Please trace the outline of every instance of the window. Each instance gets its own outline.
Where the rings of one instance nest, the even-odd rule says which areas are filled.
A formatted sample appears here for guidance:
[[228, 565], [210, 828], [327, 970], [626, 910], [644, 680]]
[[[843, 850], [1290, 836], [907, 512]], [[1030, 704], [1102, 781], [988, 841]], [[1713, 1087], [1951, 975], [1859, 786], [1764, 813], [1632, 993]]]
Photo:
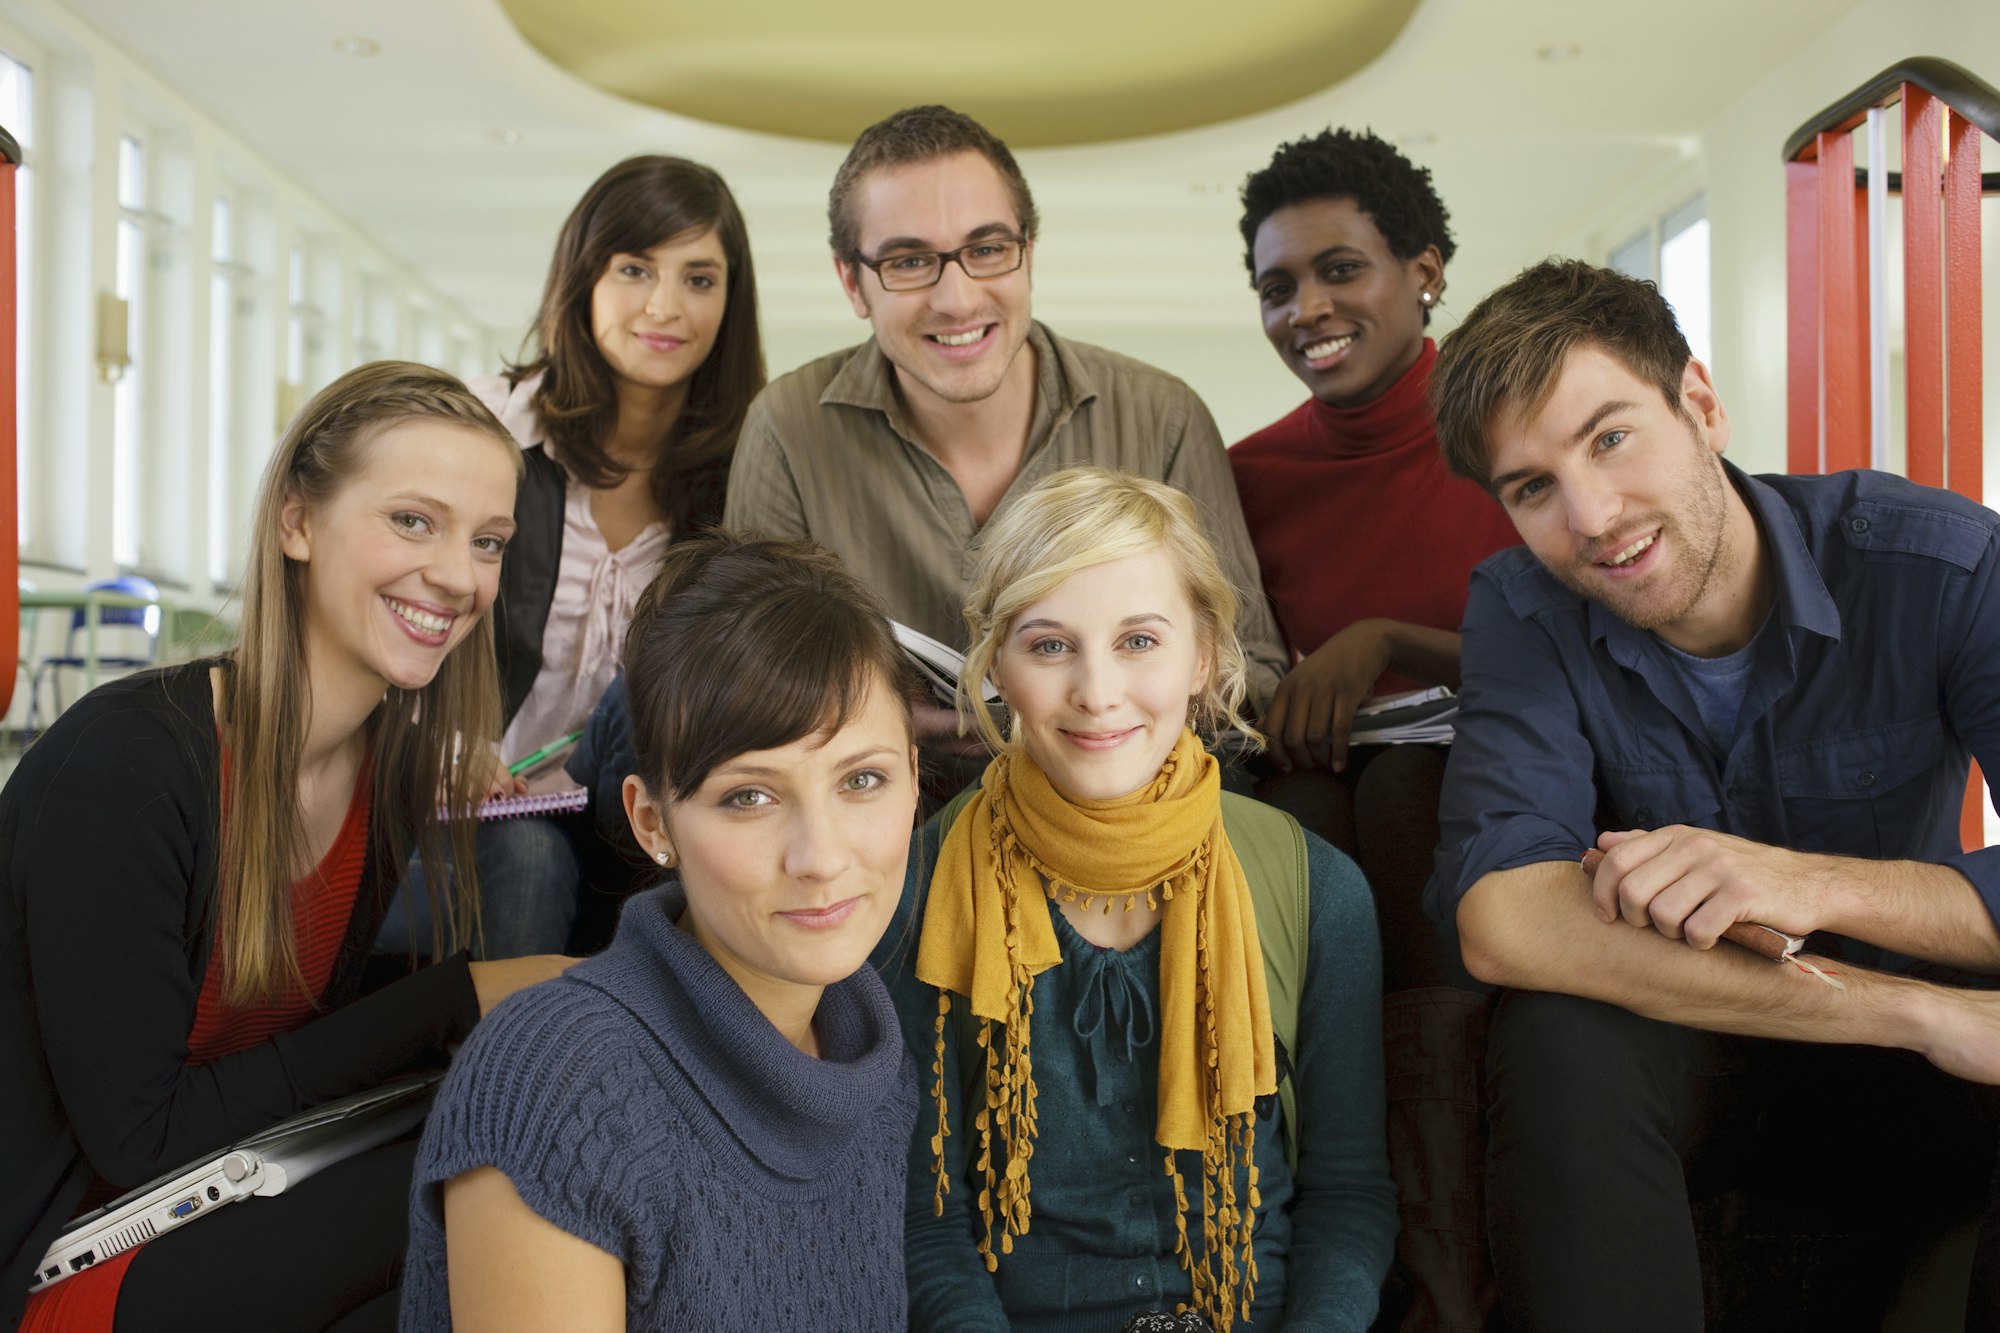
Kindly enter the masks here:
[[353, 347], [356, 364], [405, 356], [405, 350], [400, 346], [401, 332], [395, 294], [389, 279], [378, 273], [363, 272], [359, 280], [359, 295], [354, 312], [355, 341]]
[[28, 66], [5, 52], [0, 52], [0, 123], [13, 135], [23, 155], [15, 174], [15, 255], [17, 298], [16, 399], [17, 532], [18, 546], [26, 549], [30, 545], [32, 436], [30, 430], [31, 379], [29, 355], [35, 341], [31, 335], [35, 263], [35, 216], [32, 162], [35, 125], [33, 73]]
[[1712, 360], [1709, 224], [1705, 214], [1705, 200], [1699, 197], [1662, 219], [1660, 226], [1659, 288], [1673, 309], [1693, 355], [1706, 365]]
[[211, 212], [210, 339], [209, 356], [208, 523], [207, 560], [211, 582], [219, 586], [228, 583], [232, 525], [227, 518], [236, 511], [232, 506], [234, 383], [237, 261], [233, 202], [227, 195], [214, 198]]
[[114, 293], [126, 303], [127, 348], [131, 361], [119, 378], [114, 391], [112, 544], [114, 562], [126, 568], [139, 563], [140, 416], [141, 391], [146, 365], [145, 333], [146, 205], [144, 144], [134, 134], [121, 135], [118, 156], [118, 199], [120, 210], [117, 231]]
[[289, 249], [287, 265], [287, 298], [288, 314], [285, 377], [286, 382], [293, 386], [304, 386], [306, 373], [307, 325], [309, 312], [306, 291], [306, 257], [303, 245], [295, 244]]
[[413, 305], [409, 312], [412, 348], [410, 355], [415, 360], [428, 366], [443, 367], [445, 359], [444, 336], [438, 321], [430, 311]]
[[1673, 310], [1693, 355], [1705, 364], [1711, 361], [1712, 331], [1710, 276], [1709, 225], [1705, 211], [1705, 197], [1699, 196], [1662, 216], [1609, 252], [1607, 266], [1637, 278], [1655, 281]]

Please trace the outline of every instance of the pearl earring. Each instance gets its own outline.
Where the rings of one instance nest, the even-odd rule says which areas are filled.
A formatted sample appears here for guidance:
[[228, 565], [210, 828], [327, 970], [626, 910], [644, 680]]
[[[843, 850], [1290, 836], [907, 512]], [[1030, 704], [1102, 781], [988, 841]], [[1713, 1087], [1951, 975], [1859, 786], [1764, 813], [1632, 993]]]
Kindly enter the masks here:
[[663, 867], [667, 867], [671, 866], [673, 858], [670, 852], [663, 851], [655, 853], [654, 858], [659, 865]]
[[1420, 299], [1427, 307], [1434, 299], [1433, 295], [1429, 291], [1425, 291], [1420, 294]]

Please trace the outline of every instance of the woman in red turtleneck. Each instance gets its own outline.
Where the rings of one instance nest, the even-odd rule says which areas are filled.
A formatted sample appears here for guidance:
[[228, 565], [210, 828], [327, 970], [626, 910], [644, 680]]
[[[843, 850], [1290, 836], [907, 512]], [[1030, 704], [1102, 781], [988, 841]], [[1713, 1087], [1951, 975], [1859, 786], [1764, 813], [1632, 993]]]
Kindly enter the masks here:
[[[1424, 332], [1455, 246], [1429, 175], [1373, 134], [1331, 130], [1283, 145], [1244, 185], [1242, 231], [1266, 336], [1312, 395], [1303, 405], [1230, 449], [1231, 464], [1266, 589], [1297, 661], [1263, 719], [1272, 767], [1258, 793], [1355, 857], [1373, 889], [1382, 932], [1389, 1086], [1422, 1094], [1390, 1105], [1391, 1162], [1404, 1198], [1405, 1227], [1398, 1248], [1415, 1326], [1461, 1325], [1491, 1300], [1467, 1279], [1481, 1264], [1476, 1212], [1443, 1231], [1423, 1200], [1478, 1188], [1478, 1145], [1457, 1132], [1451, 1089], [1414, 1085], [1471, 1065], [1466, 1041], [1479, 1002], [1439, 986], [1458, 972], [1419, 906], [1439, 835], [1437, 809], [1447, 749], [1421, 745], [1348, 747], [1354, 709], [1366, 696], [1458, 682], [1460, 625], [1473, 566], [1519, 540], [1503, 508], [1479, 487], [1448, 474], [1425, 394], [1436, 351]], [[1425, 1123], [1425, 1108], [1447, 1113]]]
[[1259, 793], [1355, 856], [1376, 892], [1384, 936], [1385, 990], [1432, 984], [1442, 978], [1434, 934], [1418, 906], [1437, 837], [1436, 807], [1445, 754], [1433, 746], [1347, 747], [1354, 708], [1368, 695], [1458, 682], [1459, 633], [1471, 569], [1486, 556], [1519, 541], [1504, 510], [1478, 486], [1450, 475], [1442, 460], [1425, 392], [1436, 348], [1423, 334], [1454, 248], [1443, 207], [1423, 171], [1375, 136], [1340, 130], [1286, 144], [1245, 184], [1243, 229], [1266, 336], [1313, 395], [1302, 406], [1233, 447], [1230, 460], [1268, 595], [1298, 661], [1263, 719], [1275, 769]]

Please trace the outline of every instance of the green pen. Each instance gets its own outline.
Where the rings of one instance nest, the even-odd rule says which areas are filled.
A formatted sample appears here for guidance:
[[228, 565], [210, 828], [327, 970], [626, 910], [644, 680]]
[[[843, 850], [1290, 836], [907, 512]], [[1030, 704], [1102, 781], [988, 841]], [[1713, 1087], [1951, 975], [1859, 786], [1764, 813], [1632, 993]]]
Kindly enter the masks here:
[[549, 743], [525, 757], [508, 766], [509, 776], [517, 776], [538, 764], [555, 753], [577, 741], [584, 735], [581, 729]]

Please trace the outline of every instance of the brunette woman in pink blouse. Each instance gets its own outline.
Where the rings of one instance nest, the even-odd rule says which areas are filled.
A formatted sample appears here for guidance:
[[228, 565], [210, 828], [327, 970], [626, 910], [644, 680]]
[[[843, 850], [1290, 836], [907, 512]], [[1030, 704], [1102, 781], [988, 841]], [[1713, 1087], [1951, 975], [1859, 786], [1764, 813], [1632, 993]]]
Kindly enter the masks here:
[[[492, 795], [522, 793], [538, 772], [560, 785], [560, 754], [516, 777], [508, 767], [581, 730], [613, 675], [635, 603], [666, 547], [718, 522], [733, 448], [748, 404], [765, 382], [753, 268], [743, 217], [722, 177], [708, 168], [673, 156], [641, 156], [614, 165], [583, 194], [558, 236], [527, 358], [503, 374], [467, 381], [521, 443], [526, 465], [495, 613], [505, 729], [490, 757]], [[580, 814], [487, 822], [478, 852], [485, 957], [563, 951], [572, 931], [584, 870], [598, 836]], [[398, 926], [409, 923], [421, 948], [432, 936], [420, 913], [397, 913], [382, 943], [401, 949]], [[415, 908], [428, 899], [420, 892], [404, 895]]]

